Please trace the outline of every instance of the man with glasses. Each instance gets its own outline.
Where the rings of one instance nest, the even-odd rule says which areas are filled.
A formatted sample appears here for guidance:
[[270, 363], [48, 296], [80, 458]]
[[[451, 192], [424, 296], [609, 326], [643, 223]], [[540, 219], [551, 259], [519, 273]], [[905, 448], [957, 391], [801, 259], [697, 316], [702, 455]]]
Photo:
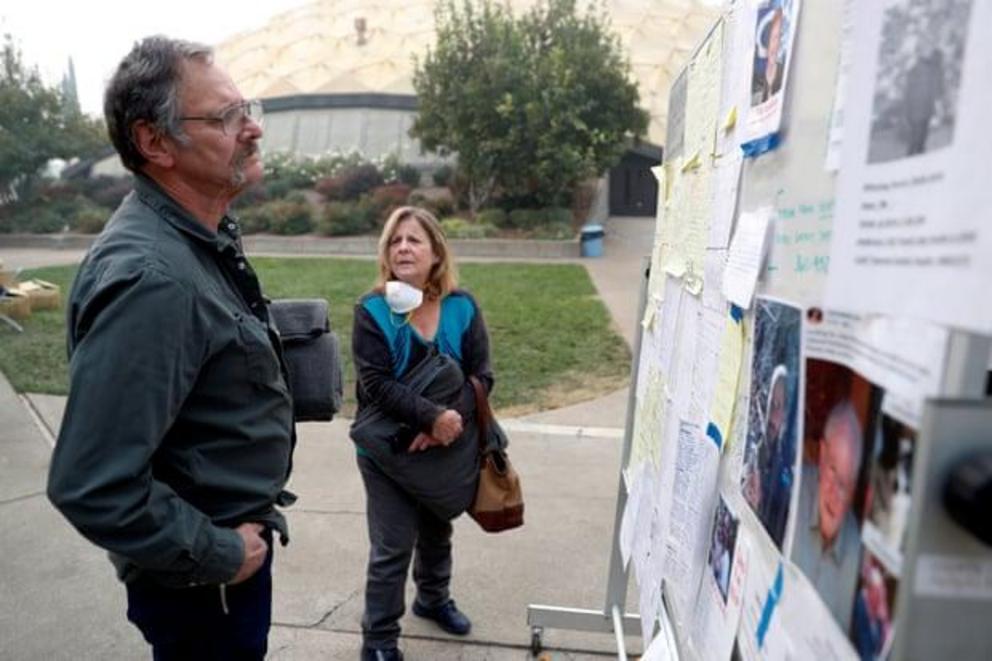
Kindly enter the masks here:
[[245, 101], [226, 72], [213, 63], [209, 47], [155, 36], [138, 43], [122, 61], [105, 91], [105, 114], [109, 135], [124, 165], [135, 174], [134, 191], [126, 197], [84, 259], [72, 287], [67, 308], [70, 391], [50, 470], [48, 492], [51, 501], [86, 538], [108, 551], [127, 592], [128, 616], [152, 646], [155, 659], [261, 659], [265, 655], [271, 616], [272, 531], [288, 542], [287, 522], [275, 506], [290, 504], [294, 497], [283, 489], [289, 475], [294, 436], [292, 408], [280, 343], [270, 320], [258, 280], [243, 253], [237, 223], [227, 209], [238, 192], [262, 179], [260, 104]]
[[817, 465], [804, 465], [802, 473], [800, 515], [792, 558], [814, 586], [843, 629], [847, 631], [850, 623], [859, 570], [860, 536], [858, 522], [852, 509], [862, 460], [863, 444], [862, 426], [852, 403], [845, 398], [833, 406], [828, 415], [818, 447]]

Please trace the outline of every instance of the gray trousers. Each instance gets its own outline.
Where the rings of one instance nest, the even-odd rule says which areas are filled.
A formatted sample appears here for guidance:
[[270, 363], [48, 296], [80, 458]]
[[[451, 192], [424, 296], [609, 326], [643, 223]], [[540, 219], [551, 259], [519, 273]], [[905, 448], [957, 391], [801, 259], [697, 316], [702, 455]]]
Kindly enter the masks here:
[[399, 622], [405, 610], [405, 584], [411, 558], [416, 550], [413, 575], [417, 590], [417, 603], [428, 608], [440, 606], [448, 601], [452, 563], [451, 552], [452, 524], [439, 518], [409, 495], [394, 481], [382, 472], [368, 456], [358, 455], [357, 461], [366, 491], [367, 522], [370, 545], [365, 594], [365, 609], [362, 620], [363, 641], [366, 647], [380, 649], [395, 647], [401, 630]]

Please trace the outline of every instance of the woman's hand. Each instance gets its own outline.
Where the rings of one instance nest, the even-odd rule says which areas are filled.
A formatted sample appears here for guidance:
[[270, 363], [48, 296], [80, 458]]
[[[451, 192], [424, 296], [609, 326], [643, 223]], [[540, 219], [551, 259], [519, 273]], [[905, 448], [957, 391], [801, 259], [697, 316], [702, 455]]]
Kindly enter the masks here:
[[434, 420], [431, 431], [430, 436], [445, 445], [449, 444], [455, 440], [463, 431], [462, 419], [460, 414], [456, 411], [452, 409], [447, 409]]
[[433, 422], [431, 434], [421, 432], [414, 439], [408, 448], [408, 452], [422, 451], [434, 446], [447, 446], [454, 442], [462, 432], [462, 419], [459, 413], [452, 409], [447, 409]]

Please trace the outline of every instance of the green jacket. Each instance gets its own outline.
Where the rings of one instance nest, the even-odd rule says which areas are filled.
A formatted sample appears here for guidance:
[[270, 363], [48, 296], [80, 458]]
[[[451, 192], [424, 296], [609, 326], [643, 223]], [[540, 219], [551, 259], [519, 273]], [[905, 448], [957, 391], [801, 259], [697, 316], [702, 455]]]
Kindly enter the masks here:
[[289, 475], [295, 440], [291, 401], [277, 333], [271, 325], [258, 281], [242, 253], [235, 220], [224, 218], [216, 235], [199, 223], [150, 180], [139, 175], [134, 191], [126, 197], [83, 261], [70, 292], [67, 309], [70, 392], [49, 475], [48, 494], [51, 501], [87, 539], [108, 550], [122, 580], [128, 582], [142, 575], [170, 586], [225, 583], [233, 577], [243, 560], [243, 544], [233, 528], [246, 521], [262, 522], [288, 540], [285, 519], [273, 506], [292, 503], [292, 496], [283, 490]]

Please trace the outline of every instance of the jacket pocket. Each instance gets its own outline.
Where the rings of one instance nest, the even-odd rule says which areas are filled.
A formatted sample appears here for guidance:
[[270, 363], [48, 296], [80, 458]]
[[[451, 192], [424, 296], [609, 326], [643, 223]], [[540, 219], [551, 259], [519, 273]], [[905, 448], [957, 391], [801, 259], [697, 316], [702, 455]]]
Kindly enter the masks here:
[[282, 379], [278, 358], [269, 341], [267, 331], [263, 323], [253, 316], [238, 313], [238, 324], [239, 338], [244, 351], [249, 380], [254, 384], [261, 386], [277, 387], [281, 390], [286, 387], [281, 385]]

